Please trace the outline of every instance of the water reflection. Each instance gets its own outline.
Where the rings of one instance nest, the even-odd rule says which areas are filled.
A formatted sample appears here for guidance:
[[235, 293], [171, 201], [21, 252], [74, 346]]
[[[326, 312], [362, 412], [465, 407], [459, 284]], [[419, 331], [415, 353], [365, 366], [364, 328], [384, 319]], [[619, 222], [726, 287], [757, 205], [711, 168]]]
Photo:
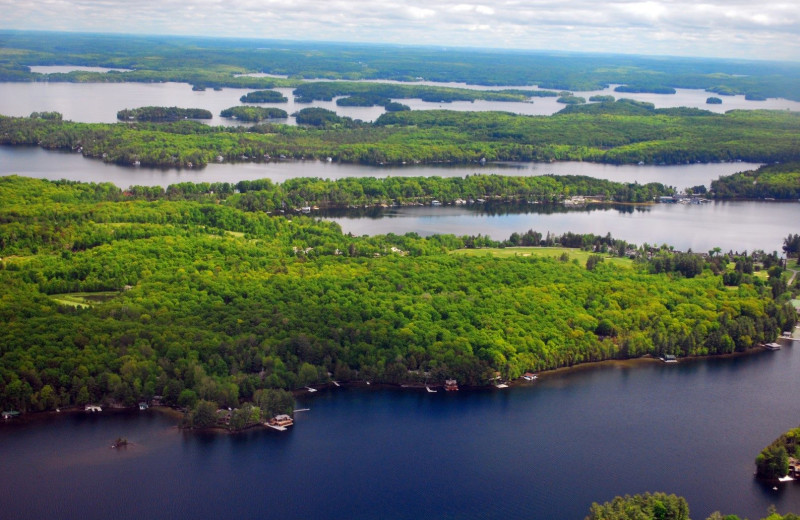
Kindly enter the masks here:
[[800, 217], [800, 203], [772, 203], [737, 201], [698, 205], [656, 204], [644, 206], [612, 205], [590, 205], [580, 208], [546, 205], [499, 206], [489, 210], [480, 206], [402, 207], [355, 210], [351, 213], [323, 214], [323, 218], [337, 221], [344, 232], [360, 236], [393, 233], [399, 235], [411, 232], [424, 236], [436, 234], [484, 235], [496, 240], [505, 240], [514, 232], [522, 233], [530, 229], [545, 235], [549, 232], [558, 235], [569, 232], [604, 236], [610, 232], [612, 236], [637, 244], [669, 245], [684, 251], [706, 252], [718, 246], [724, 251], [744, 252], [759, 249], [769, 252], [780, 251], [785, 237], [793, 232], [793, 225]]

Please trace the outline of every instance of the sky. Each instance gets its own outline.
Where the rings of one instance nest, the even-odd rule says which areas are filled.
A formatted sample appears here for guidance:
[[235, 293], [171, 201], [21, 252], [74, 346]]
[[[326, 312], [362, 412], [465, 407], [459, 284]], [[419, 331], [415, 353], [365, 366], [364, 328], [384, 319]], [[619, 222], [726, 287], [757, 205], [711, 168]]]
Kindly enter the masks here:
[[613, 1], [579, 0], [505, 0], [470, 3], [459, 0], [49, 0], [0, 0], [0, 29], [239, 37], [306, 41], [310, 40], [549, 50], [737, 58], [800, 61], [800, 0], [617, 0]]

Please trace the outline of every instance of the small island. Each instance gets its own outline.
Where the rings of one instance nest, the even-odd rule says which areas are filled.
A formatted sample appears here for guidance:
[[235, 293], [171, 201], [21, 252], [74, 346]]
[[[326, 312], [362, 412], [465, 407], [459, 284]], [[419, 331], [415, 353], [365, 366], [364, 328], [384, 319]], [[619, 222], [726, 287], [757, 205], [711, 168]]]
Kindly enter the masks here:
[[121, 121], [154, 122], [172, 122], [187, 119], [211, 119], [213, 116], [211, 112], [205, 109], [193, 108], [166, 107], [152, 106], [146, 106], [138, 108], [121, 110], [117, 112], [117, 119]]
[[586, 100], [584, 97], [576, 96], [571, 93], [567, 92], [563, 92], [559, 98], [556, 101], [563, 104], [570, 105], [585, 104]]
[[245, 95], [241, 96], [240, 101], [244, 103], [287, 103], [288, 99], [279, 92], [272, 90], [261, 90], [252, 92]]
[[269, 119], [284, 119], [288, 117], [288, 113], [282, 109], [272, 108], [245, 106], [238, 106], [223, 110], [220, 114], [222, 117], [236, 119], [245, 122], [258, 122]]
[[594, 95], [589, 98], [590, 103], [591, 102], [614, 102], [616, 98], [612, 95]]
[[708, 97], [706, 101], [706, 104], [722, 104], [722, 100], [720, 98], [711, 96], [713, 97]]
[[756, 477], [768, 481], [789, 481], [800, 478], [800, 426], [786, 432], [761, 451], [755, 460], [756, 466]]

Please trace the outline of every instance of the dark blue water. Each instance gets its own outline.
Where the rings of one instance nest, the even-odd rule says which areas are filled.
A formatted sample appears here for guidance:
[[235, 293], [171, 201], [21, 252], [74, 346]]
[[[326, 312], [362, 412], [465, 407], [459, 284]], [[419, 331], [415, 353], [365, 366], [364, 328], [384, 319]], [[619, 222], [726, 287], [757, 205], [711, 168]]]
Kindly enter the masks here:
[[[800, 485], [787, 485], [776, 491], [752, 479], [754, 455], [783, 431], [800, 423], [800, 347], [746, 357], [694, 362], [672, 366], [655, 363], [596, 366], [544, 377], [528, 387], [486, 391], [429, 394], [410, 390], [331, 389], [300, 400], [298, 405], [312, 410], [298, 413], [295, 427], [286, 433], [259, 430], [237, 435], [200, 434], [176, 430], [173, 419], [156, 411], [55, 416], [0, 426], [0, 500], [3, 518], [254, 518], [412, 519], [425, 518], [499, 519], [512, 517], [582, 519], [593, 501], [607, 501], [617, 495], [660, 490], [686, 496], [694, 518], [704, 518], [715, 509], [760, 519], [772, 503], [782, 512], [800, 512]], [[108, 447], [121, 434], [134, 444], [119, 450]]]

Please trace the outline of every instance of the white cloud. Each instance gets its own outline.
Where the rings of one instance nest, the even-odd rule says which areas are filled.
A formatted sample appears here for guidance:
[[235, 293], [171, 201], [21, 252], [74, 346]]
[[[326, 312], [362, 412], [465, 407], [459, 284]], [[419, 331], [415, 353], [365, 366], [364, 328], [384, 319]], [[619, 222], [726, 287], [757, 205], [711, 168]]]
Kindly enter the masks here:
[[0, 29], [26, 29], [276, 38], [298, 40], [327, 40], [539, 49], [555, 49], [652, 54], [674, 54], [800, 60], [800, 10], [794, 0], [703, 0], [699, 3], [689, 0], [570, 0], [501, 0], [476, 2], [453, 0], [139, 0], [44, 0], [38, 1], [0, 0]]

